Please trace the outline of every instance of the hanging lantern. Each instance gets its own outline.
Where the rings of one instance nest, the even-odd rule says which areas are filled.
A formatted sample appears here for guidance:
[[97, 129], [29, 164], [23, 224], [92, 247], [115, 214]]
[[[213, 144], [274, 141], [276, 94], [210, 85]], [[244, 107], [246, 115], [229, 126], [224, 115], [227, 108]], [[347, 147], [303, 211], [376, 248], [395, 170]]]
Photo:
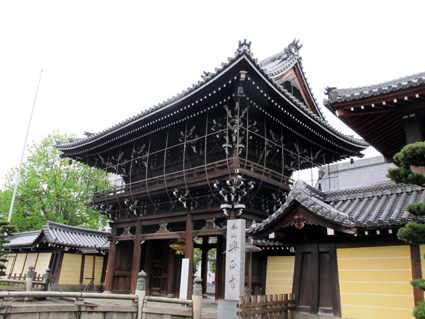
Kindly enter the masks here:
[[169, 247], [175, 250], [177, 255], [184, 255], [185, 253], [185, 243], [183, 239], [180, 238], [176, 241], [171, 241]]

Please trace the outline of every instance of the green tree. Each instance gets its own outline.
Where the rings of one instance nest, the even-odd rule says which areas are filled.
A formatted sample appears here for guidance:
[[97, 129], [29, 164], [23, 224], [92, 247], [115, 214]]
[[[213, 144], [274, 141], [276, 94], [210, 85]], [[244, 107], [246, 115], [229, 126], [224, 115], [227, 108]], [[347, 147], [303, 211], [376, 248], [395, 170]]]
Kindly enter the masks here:
[[10, 223], [6, 221], [2, 220], [0, 220], [0, 277], [6, 275], [5, 268], [6, 270], [6, 264], [8, 260], [5, 256], [9, 252], [9, 248], [5, 245], [10, 242], [7, 238], [12, 235], [14, 231], [14, 227], [10, 225]]
[[[101, 190], [108, 186], [105, 172], [67, 158], [62, 158], [59, 150], [54, 147], [56, 141], [66, 140], [71, 136], [54, 133], [49, 135], [40, 142], [33, 142], [28, 148], [28, 158], [23, 164], [12, 216], [11, 223], [19, 231], [37, 230], [49, 220], [70, 225], [96, 229], [106, 224], [106, 218], [87, 205], [92, 199], [94, 190]], [[4, 217], [8, 215], [17, 173], [16, 167], [7, 174], [5, 183], [0, 194], [1, 200], [0, 211]]]
[[[425, 175], [416, 173], [412, 171], [412, 166], [417, 167], [421, 167], [425, 166], [425, 142], [418, 142], [407, 145], [398, 153], [393, 158], [395, 163], [399, 166], [398, 168], [390, 169], [387, 176], [397, 183], [414, 184], [425, 188]], [[425, 243], [425, 224], [416, 222], [410, 222], [400, 229], [399, 230], [397, 235], [399, 239], [411, 244], [421, 244]], [[417, 203], [413, 204], [410, 204], [406, 209], [409, 213], [417, 217], [421, 217], [425, 216], [425, 203]], [[422, 302], [415, 308], [414, 313], [415, 318], [421, 319], [425, 319], [425, 302]], [[425, 279], [415, 279], [410, 283], [419, 290], [425, 290]]]

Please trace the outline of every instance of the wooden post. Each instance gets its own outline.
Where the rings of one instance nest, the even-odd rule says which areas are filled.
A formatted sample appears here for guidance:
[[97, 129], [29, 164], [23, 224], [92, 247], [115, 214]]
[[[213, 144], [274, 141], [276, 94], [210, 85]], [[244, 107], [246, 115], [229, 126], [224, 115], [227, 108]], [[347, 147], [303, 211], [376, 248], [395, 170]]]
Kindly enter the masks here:
[[140, 272], [141, 250], [141, 242], [140, 238], [141, 232], [141, 222], [137, 221], [136, 225], [134, 241], [133, 253], [132, 268], [131, 276], [130, 291], [131, 293], [135, 293], [138, 278], [139, 270]]
[[107, 266], [104, 290], [107, 294], [112, 292], [113, 285], [114, 271], [115, 267], [116, 247], [115, 240], [116, 230], [115, 225], [113, 225], [112, 234], [112, 238], [109, 251]]
[[[422, 278], [421, 261], [421, 256], [420, 249], [419, 245], [410, 245], [411, 260], [412, 274], [412, 279], [415, 279]], [[419, 302], [423, 301], [424, 299], [424, 292], [414, 287], [413, 286], [414, 299], [415, 307], [417, 307]]]
[[318, 302], [319, 290], [320, 271], [319, 266], [319, 252], [318, 243], [313, 243], [315, 244], [311, 244], [312, 248], [311, 255], [311, 275], [310, 275], [312, 279], [310, 284], [310, 288], [313, 292], [313, 296], [312, 301], [310, 307], [310, 312], [313, 314], [317, 314], [319, 306]]
[[193, 234], [192, 236], [193, 228], [193, 219], [192, 215], [189, 213], [187, 214], [186, 223], [186, 231], [185, 252], [185, 258], [189, 258], [189, 273], [188, 294], [187, 299], [191, 299], [192, 294], [193, 290], [193, 263], [194, 251]]
[[175, 251], [170, 248], [168, 248], [168, 262], [167, 275], [168, 279], [167, 284], [167, 297], [171, 297], [174, 296], [174, 279], [175, 281], [174, 275], [176, 274], [175, 269]]

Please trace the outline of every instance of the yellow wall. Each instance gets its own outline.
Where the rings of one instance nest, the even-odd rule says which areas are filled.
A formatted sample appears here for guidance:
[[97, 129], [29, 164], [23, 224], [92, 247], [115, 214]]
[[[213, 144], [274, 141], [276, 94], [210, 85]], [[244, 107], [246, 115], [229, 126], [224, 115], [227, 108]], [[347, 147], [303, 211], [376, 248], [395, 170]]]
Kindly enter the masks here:
[[65, 253], [63, 257], [62, 265], [59, 280], [59, 284], [79, 284], [80, 282], [81, 265], [82, 259], [82, 255], [73, 254]]
[[87, 255], [85, 257], [84, 271], [83, 280], [83, 284], [86, 285], [90, 282], [90, 279], [86, 279], [86, 278], [90, 278], [92, 277], [93, 261], [93, 256]]
[[18, 255], [15, 253], [9, 253], [11, 254], [7, 254], [6, 259], [8, 259], [8, 262], [6, 263], [6, 267], [5, 271], [6, 275], [13, 274], [13, 269], [12, 267], [14, 266], [16, 257]]
[[24, 269], [26, 257], [27, 254], [25, 253], [18, 253], [16, 258], [14, 267], [12, 271], [12, 274], [16, 274], [15, 273], [18, 275], [26, 272], [27, 270]]
[[[90, 280], [85, 278], [90, 278], [92, 277], [93, 265], [93, 256], [89, 255], [86, 255], [85, 258], [84, 273], [83, 280], [83, 284], [85, 285], [89, 284]], [[104, 258], [100, 256], [96, 256], [95, 263], [94, 284], [99, 285], [101, 281], [102, 272], [103, 266], [103, 262]]]
[[23, 269], [25, 274], [28, 272], [28, 268], [31, 266], [35, 267], [38, 259], [38, 253], [29, 253], [28, 252], [25, 264]]
[[266, 289], [266, 294], [285, 293], [292, 293], [292, 289], [293, 279], [295, 260], [295, 256], [269, 256], [267, 259]]
[[51, 253], [50, 252], [46, 253], [12, 253], [7, 255], [8, 262], [7, 263], [6, 274], [9, 275], [9, 274], [14, 275], [15, 273], [18, 275], [23, 274], [23, 275], [27, 274], [29, 266], [34, 266], [38, 276], [38, 274], [44, 275], [49, 265], [51, 257]]
[[103, 267], [103, 263], [105, 259], [103, 256], [96, 256], [95, 274], [95, 284], [99, 285], [101, 283], [101, 279]]
[[409, 246], [388, 246], [384, 247], [376, 247], [341, 249], [337, 249], [338, 269], [341, 299], [342, 318], [368, 319], [373, 318], [390, 319], [413, 318], [412, 313], [414, 305], [413, 290], [410, 284], [412, 276]]
[[52, 253], [48, 252], [50, 253], [39, 253], [39, 254], [35, 270], [37, 273], [38, 274], [44, 275], [46, 271], [47, 268], [49, 268], [49, 265], [51, 258]]

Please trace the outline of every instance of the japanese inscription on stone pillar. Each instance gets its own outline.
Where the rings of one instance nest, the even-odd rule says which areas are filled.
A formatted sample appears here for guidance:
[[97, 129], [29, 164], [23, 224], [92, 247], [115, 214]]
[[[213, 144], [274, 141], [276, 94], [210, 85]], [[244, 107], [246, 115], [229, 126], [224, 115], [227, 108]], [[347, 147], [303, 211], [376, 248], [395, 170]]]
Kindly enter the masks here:
[[227, 220], [227, 236], [226, 253], [225, 300], [239, 300], [239, 297], [244, 295], [244, 286], [245, 264], [245, 235], [246, 221], [243, 219]]

